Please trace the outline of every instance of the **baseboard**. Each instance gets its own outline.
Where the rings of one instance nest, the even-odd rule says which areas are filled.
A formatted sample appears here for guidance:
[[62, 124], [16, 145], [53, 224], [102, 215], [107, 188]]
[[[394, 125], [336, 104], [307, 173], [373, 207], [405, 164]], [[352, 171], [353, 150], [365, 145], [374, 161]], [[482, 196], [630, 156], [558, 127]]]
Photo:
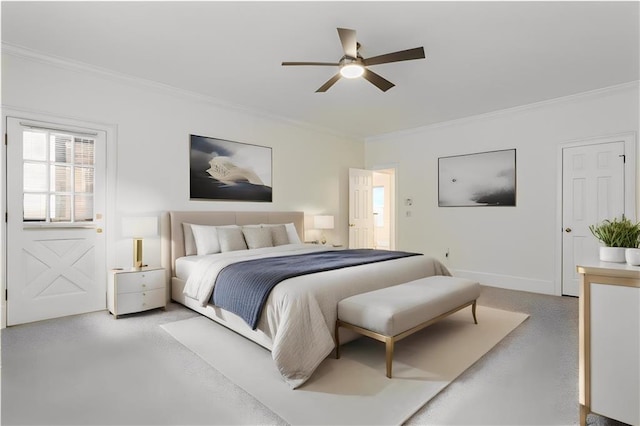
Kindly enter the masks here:
[[463, 270], [455, 269], [451, 269], [452, 274], [457, 277], [471, 279], [478, 282], [482, 285], [513, 290], [517, 290], [543, 294], [556, 295], [554, 281], [539, 280], [522, 277]]

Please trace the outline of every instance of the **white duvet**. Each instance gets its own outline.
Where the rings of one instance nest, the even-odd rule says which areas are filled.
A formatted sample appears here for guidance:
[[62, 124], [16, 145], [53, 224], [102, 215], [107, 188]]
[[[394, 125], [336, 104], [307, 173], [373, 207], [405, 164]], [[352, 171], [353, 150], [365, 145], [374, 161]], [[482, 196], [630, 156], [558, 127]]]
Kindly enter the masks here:
[[[340, 300], [353, 295], [410, 281], [423, 277], [435, 275], [451, 275], [445, 266], [435, 259], [423, 255], [403, 258], [295, 277], [283, 281], [273, 289], [264, 307], [258, 328], [272, 339], [272, 356], [285, 381], [293, 388], [297, 388], [309, 378], [317, 367], [332, 351], [335, 346], [333, 336], [337, 313], [337, 305]], [[328, 247], [306, 244], [292, 244], [282, 246], [229, 252], [213, 255], [200, 261], [187, 280], [184, 291], [185, 295], [197, 300], [203, 307], [209, 302], [217, 275], [226, 266], [232, 263], [260, 258], [307, 253], [332, 249]]]

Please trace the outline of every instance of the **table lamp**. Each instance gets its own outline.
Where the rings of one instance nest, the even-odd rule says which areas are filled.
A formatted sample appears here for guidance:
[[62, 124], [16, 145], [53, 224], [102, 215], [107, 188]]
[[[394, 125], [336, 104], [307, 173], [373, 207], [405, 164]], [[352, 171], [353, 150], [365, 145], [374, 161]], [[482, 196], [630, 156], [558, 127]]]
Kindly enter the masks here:
[[[315, 215], [314, 218], [314, 229], [324, 230], [327, 229], [334, 229], [334, 215]], [[325, 237], [324, 232], [322, 232], [320, 242], [325, 245], [327, 241]]]
[[158, 219], [155, 217], [126, 217], [122, 219], [122, 228], [123, 236], [133, 238], [133, 264], [134, 268], [139, 269], [144, 266], [143, 261], [143, 252], [142, 248], [143, 244], [143, 237], [153, 237], [158, 235]]

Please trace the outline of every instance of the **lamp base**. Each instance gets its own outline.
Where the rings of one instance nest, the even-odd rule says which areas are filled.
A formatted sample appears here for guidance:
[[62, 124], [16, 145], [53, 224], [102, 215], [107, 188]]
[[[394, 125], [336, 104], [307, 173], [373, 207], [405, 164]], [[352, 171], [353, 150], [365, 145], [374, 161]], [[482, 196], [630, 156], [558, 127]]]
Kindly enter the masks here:
[[134, 238], [133, 241], [133, 267], [137, 269], [139, 269], [143, 267], [142, 257], [143, 253], [142, 249], [143, 239], [141, 238]]

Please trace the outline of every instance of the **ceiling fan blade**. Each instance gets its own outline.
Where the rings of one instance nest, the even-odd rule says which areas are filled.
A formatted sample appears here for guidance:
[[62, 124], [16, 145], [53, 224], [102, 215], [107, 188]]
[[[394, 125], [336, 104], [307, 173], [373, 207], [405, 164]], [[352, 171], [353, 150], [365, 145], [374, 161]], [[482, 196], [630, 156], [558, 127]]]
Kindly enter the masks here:
[[282, 62], [282, 66], [303, 66], [307, 65], [316, 66], [338, 66], [341, 64], [337, 63], [319, 62]]
[[356, 31], [351, 29], [337, 28], [344, 52], [346, 56], [353, 58], [357, 58], [357, 48]]
[[316, 93], [323, 92], [325, 92], [332, 86], [341, 78], [341, 75], [342, 74], [338, 73], [335, 75], [325, 83], [318, 89], [317, 88]]
[[363, 63], [367, 66], [401, 61], [419, 59], [425, 59], [424, 47], [418, 47], [420, 48], [415, 48], [386, 54], [373, 57], [363, 60]]
[[365, 68], [363, 75], [363, 77], [384, 92], [395, 86], [394, 84], [385, 79], [379, 75]]

